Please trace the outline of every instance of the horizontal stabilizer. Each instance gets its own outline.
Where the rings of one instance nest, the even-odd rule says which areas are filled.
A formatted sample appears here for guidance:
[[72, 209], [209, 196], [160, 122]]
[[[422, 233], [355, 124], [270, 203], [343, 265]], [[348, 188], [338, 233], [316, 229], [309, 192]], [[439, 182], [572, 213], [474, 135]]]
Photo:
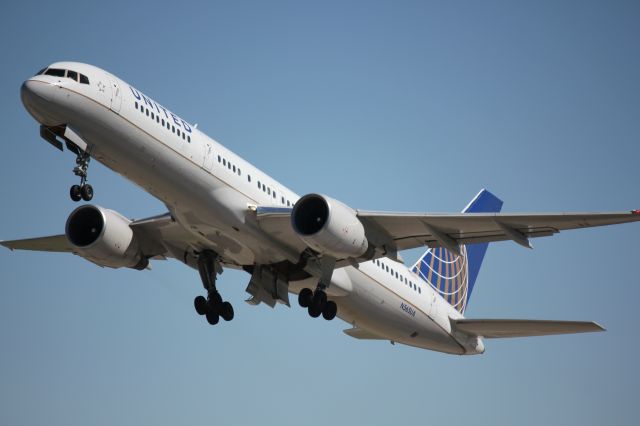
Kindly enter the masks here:
[[368, 340], [386, 340], [385, 338], [380, 336], [361, 328], [353, 327], [354, 328], [342, 330], [344, 333], [352, 337], [357, 339]]
[[536, 320], [483, 319], [462, 319], [458, 320], [451, 320], [453, 329], [470, 335], [488, 338], [503, 338], [537, 336], [605, 331], [603, 327], [594, 322], [568, 321]]
[[9, 241], [0, 241], [0, 245], [8, 248], [12, 250], [16, 249], [21, 250], [43, 251], [54, 252], [73, 252], [73, 250], [65, 235], [52, 236]]

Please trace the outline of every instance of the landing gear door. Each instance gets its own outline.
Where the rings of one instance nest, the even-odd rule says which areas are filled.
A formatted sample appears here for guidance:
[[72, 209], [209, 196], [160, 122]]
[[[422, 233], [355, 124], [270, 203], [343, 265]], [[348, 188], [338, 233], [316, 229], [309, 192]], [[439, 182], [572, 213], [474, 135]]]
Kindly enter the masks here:
[[122, 100], [122, 89], [118, 80], [111, 76], [109, 78], [111, 85], [111, 108], [114, 112], [119, 113], [121, 108]]

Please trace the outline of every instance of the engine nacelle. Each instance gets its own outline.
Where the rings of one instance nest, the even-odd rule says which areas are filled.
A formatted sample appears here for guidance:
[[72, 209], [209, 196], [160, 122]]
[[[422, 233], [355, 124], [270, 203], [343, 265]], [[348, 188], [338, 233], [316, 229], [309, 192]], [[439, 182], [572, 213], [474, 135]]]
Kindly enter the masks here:
[[132, 222], [115, 211], [91, 205], [85, 205], [77, 208], [68, 217], [65, 228], [65, 235], [70, 243], [82, 257], [101, 266], [114, 268], [127, 267], [141, 270], [148, 266], [148, 259], [141, 255], [135, 235], [129, 225]]
[[355, 210], [338, 201], [320, 194], [308, 194], [299, 199], [293, 209], [291, 217], [293, 228], [304, 243], [317, 252], [339, 258], [351, 257], [356, 258], [364, 254], [368, 248], [368, 243], [363, 225], [358, 218]]

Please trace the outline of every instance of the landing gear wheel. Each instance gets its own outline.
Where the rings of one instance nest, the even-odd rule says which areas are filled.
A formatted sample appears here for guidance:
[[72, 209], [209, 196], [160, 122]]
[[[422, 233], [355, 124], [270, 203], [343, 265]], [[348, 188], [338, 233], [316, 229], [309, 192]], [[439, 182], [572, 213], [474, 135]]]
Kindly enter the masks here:
[[214, 306], [220, 306], [222, 303], [222, 298], [220, 294], [216, 291], [217, 292], [210, 292], [208, 296], [208, 301], [209, 305]]
[[233, 307], [229, 302], [223, 302], [220, 308], [220, 316], [226, 321], [230, 321], [232, 320], [234, 316], [234, 312]]
[[329, 321], [335, 318], [335, 317], [337, 313], [337, 306], [335, 302], [333, 301], [328, 301], [322, 311], [322, 315], [324, 319]]
[[194, 301], [194, 305], [196, 312], [200, 315], [204, 315], [206, 314], [208, 310], [208, 306], [207, 301], [203, 296], [197, 296]]
[[81, 187], [81, 196], [84, 201], [89, 201], [93, 198], [93, 194], [94, 194], [92, 186], [90, 184], [86, 184]]
[[211, 325], [215, 325], [218, 324], [219, 320], [219, 316], [218, 313], [212, 312], [208, 312], [206, 315], [207, 322]]
[[309, 306], [313, 297], [313, 293], [311, 289], [307, 288], [303, 288], [299, 293], [298, 298], [299, 305], [304, 308], [310, 307]]
[[82, 193], [81, 188], [79, 185], [72, 185], [70, 189], [70, 198], [75, 202], [76, 202], [80, 201], [82, 197]]
[[311, 301], [309, 305], [310, 313], [312, 309], [314, 312], [318, 311], [318, 315], [313, 317], [317, 317], [323, 310], [327, 302], [327, 296], [325, 292], [321, 290], [316, 290]]
[[309, 315], [313, 318], [316, 318], [320, 316], [322, 312], [322, 311], [313, 305], [311, 305], [308, 307], [308, 311]]

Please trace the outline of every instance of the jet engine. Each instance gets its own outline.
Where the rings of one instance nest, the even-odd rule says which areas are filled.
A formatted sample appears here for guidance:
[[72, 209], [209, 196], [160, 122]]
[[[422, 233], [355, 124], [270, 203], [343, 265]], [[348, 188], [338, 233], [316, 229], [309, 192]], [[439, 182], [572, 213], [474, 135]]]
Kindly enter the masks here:
[[368, 243], [363, 225], [358, 218], [355, 210], [336, 200], [320, 194], [308, 194], [299, 199], [293, 209], [291, 216], [293, 228], [304, 243], [317, 252], [339, 258], [351, 257], [356, 258], [362, 255], [367, 251]]
[[140, 270], [145, 269], [148, 265], [148, 259], [141, 254], [136, 236], [129, 225], [132, 222], [115, 211], [91, 205], [85, 205], [79, 207], [72, 212], [66, 222], [65, 231], [66, 238], [81, 256], [88, 260], [101, 266], [114, 268], [127, 267]]

